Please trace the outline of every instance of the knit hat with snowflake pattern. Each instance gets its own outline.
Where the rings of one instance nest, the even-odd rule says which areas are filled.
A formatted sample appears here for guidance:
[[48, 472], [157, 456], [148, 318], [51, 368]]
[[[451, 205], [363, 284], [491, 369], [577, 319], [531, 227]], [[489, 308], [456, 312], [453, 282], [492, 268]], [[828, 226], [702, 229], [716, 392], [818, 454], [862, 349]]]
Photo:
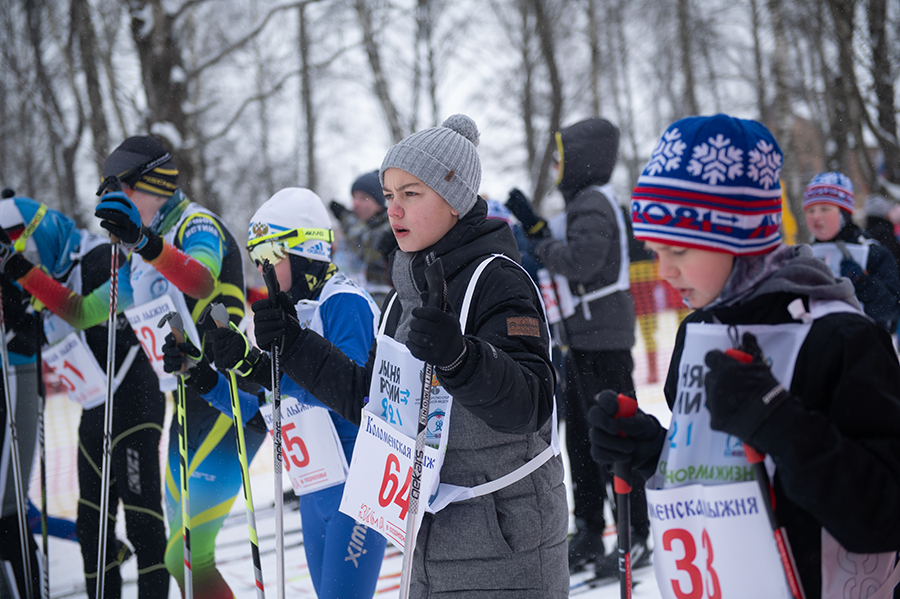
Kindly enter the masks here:
[[825, 172], [815, 176], [807, 186], [804, 193], [803, 204], [804, 209], [811, 205], [818, 204], [831, 204], [852, 214], [855, 208], [852, 182], [847, 176], [839, 172]]
[[666, 130], [656, 146], [634, 189], [631, 206], [634, 235], [637, 239], [670, 245], [722, 252], [738, 256], [768, 253], [780, 244], [779, 226], [781, 221], [781, 188], [779, 180], [783, 161], [782, 152], [770, 131], [759, 122], [719, 114], [714, 116], [690, 117], [677, 121]]

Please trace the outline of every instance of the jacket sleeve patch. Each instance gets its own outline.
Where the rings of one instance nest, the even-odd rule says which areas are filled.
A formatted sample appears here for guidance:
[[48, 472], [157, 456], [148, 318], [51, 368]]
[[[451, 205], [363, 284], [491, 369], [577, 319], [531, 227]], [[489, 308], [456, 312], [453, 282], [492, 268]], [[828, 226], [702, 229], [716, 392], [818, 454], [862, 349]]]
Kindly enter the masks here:
[[538, 319], [533, 317], [507, 317], [507, 336], [521, 336], [540, 337], [540, 324]]

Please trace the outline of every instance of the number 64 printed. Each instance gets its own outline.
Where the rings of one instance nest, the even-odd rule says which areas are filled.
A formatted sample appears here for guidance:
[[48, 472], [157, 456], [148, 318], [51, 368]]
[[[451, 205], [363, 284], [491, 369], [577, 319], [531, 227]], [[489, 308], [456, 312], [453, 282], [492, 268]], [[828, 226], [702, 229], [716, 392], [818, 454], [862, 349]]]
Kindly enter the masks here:
[[697, 548], [695, 540], [689, 531], [682, 529], [668, 529], [662, 536], [663, 550], [682, 556], [674, 561], [677, 569], [686, 573], [690, 581], [688, 588], [684, 588], [680, 580], [674, 579], [670, 580], [675, 596], [679, 599], [722, 599], [718, 576], [713, 566], [714, 554], [711, 540], [706, 530], [702, 532], [701, 544], [706, 553], [705, 566], [705, 576], [694, 562], [698, 556]]
[[383, 477], [378, 498], [379, 505], [383, 508], [387, 508], [392, 502], [401, 508], [399, 519], [405, 520], [409, 507], [409, 496], [412, 472], [412, 468], [408, 467], [404, 483], [401, 488], [399, 479], [400, 469], [400, 465], [399, 460], [395, 454], [389, 453], [386, 459]]

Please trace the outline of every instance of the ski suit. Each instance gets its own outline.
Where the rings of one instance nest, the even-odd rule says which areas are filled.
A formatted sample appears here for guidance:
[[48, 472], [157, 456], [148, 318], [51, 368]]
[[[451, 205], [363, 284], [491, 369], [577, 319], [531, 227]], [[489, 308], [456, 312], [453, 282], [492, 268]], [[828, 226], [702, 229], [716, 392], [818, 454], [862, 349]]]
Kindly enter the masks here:
[[[242, 254], [233, 236], [218, 217], [190, 201], [179, 189], [157, 212], [149, 228], [164, 239], [162, 251], [150, 264], [134, 253], [119, 269], [117, 306], [119, 311], [167, 295], [182, 306], [184, 320], [196, 321], [211, 302], [224, 303], [233, 321], [239, 322], [244, 313], [244, 294]], [[186, 399], [190, 480], [192, 563], [195, 598], [232, 597], [232, 593], [215, 565], [215, 539], [241, 486], [232, 421], [188, 388]], [[108, 281], [84, 296], [66, 289], [38, 269], [34, 268], [19, 274], [18, 282], [75, 328], [87, 328], [103, 321], [109, 312], [110, 285]], [[166, 510], [170, 533], [165, 558], [167, 567], [181, 587], [183, 580], [180, 497], [177, 434], [170, 435], [169, 462], [165, 478]], [[249, 460], [255, 454], [265, 437], [265, 423], [260, 418], [247, 424], [245, 435]], [[211, 320], [197, 328], [200, 335], [214, 325]]]
[[[299, 508], [303, 531], [304, 549], [317, 596], [323, 599], [353, 599], [373, 596], [380, 571], [386, 542], [384, 537], [338, 511], [345, 485], [341, 484], [299, 496]], [[307, 316], [300, 321], [318, 332], [357, 364], [365, 364], [368, 350], [374, 340], [374, 331], [378, 310], [372, 300], [357, 284], [339, 272], [327, 281], [315, 300], [304, 300], [298, 303], [298, 310]], [[359, 427], [329, 409], [329, 414], [342, 445], [347, 461], [351, 459]], [[227, 378], [220, 373], [216, 387], [202, 397], [226, 414], [232, 414]], [[302, 405], [325, 406], [287, 376], [282, 374], [281, 389], [283, 397], [295, 397]], [[243, 418], [251, 418], [259, 404], [256, 396], [240, 391]]]

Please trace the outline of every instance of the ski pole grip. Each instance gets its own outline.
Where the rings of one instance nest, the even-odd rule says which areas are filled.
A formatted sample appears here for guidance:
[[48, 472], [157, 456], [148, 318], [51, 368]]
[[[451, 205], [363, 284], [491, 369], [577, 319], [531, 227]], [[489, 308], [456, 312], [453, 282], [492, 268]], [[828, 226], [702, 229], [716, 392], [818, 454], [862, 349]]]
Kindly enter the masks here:
[[724, 353], [728, 356], [740, 362], [749, 364], [753, 361], [753, 357], [749, 354], [743, 351], [736, 349], [727, 349]]
[[[623, 463], [615, 463], [613, 470], [614, 478], [613, 483], [615, 494], [627, 494], [631, 492], [632, 488], [632, 478], [629, 464]], [[616, 419], [633, 417], [637, 411], [637, 402], [635, 399], [620, 393], [617, 397], [618, 405], [618, 409], [614, 417]], [[626, 436], [621, 431], [620, 436]]]
[[267, 260], [264, 260], [262, 267], [262, 275], [268, 291], [269, 298], [273, 299], [277, 299], [277, 296], [280, 291], [280, 288], [274, 268], [273, 264]]
[[428, 293], [427, 306], [440, 308], [442, 310], [446, 309], [446, 287], [441, 260], [438, 258], [427, 267], [424, 272], [426, 280]]
[[[161, 318], [156, 327], [161, 327], [164, 323], [168, 322], [173, 336], [177, 345], [183, 344], [185, 340], [183, 320], [177, 312], [169, 312]], [[184, 374], [188, 369], [187, 359], [185, 361], [182, 368], [172, 374]]]

